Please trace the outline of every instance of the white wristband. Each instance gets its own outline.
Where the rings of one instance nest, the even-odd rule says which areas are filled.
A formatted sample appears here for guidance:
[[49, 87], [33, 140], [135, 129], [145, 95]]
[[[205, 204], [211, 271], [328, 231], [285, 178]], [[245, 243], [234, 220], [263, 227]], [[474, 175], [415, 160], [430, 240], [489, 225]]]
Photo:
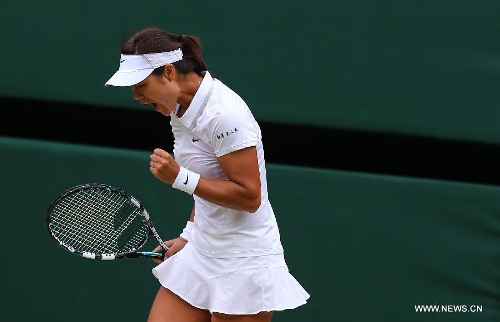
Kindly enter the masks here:
[[183, 231], [180, 235], [180, 237], [187, 241], [189, 241], [190, 237], [192, 231], [194, 226], [193, 222], [189, 221], [187, 221], [187, 223]]
[[180, 190], [192, 195], [194, 192], [198, 183], [200, 178], [199, 174], [191, 171], [183, 167], [180, 167], [180, 170], [173, 184], [172, 183], [172, 187]]

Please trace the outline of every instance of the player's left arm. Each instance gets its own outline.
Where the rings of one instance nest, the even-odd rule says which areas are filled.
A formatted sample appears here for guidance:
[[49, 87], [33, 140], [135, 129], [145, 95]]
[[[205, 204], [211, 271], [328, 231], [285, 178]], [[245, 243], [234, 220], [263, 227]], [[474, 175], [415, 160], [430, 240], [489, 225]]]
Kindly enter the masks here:
[[205, 200], [224, 207], [250, 212], [254, 212], [260, 207], [261, 201], [261, 188], [260, 173], [258, 163], [257, 151], [255, 146], [250, 146], [218, 157], [218, 162], [228, 178], [228, 180], [201, 178], [194, 193]]

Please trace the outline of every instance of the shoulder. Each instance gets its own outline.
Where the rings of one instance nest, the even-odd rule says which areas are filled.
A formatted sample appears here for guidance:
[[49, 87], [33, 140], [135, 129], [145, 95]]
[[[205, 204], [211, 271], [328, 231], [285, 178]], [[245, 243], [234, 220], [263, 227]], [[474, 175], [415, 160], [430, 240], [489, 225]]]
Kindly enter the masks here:
[[209, 119], [217, 119], [222, 120], [228, 118], [240, 118], [245, 119], [249, 118], [253, 119], [253, 116], [247, 103], [233, 90], [220, 81], [215, 79], [215, 88], [208, 102], [204, 112], [204, 116]]

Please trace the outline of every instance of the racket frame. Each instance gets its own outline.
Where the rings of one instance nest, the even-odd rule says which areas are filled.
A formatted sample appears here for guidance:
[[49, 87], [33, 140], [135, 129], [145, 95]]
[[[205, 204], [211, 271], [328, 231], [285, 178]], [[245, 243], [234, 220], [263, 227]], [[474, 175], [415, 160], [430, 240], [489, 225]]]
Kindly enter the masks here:
[[[152, 235], [161, 247], [166, 251], [168, 248], [154, 226], [150, 216], [148, 212], [140, 201], [122, 189], [117, 188], [106, 184], [98, 183], [85, 183], [69, 188], [58, 196], [50, 205], [46, 214], [46, 227], [52, 239], [59, 245], [70, 252], [79, 256], [90, 259], [107, 261], [112, 260], [126, 258], [136, 258], [140, 257], [153, 258], [163, 258], [164, 253], [157, 252], [139, 251], [147, 242]], [[138, 248], [127, 252], [118, 253], [100, 254], [79, 250], [62, 242], [53, 232], [50, 226], [52, 212], [59, 203], [68, 196], [83, 190], [89, 190], [91, 189], [100, 189], [109, 191], [120, 195], [125, 198], [138, 208], [140, 213], [144, 220], [148, 229], [148, 233], [140, 244]]]

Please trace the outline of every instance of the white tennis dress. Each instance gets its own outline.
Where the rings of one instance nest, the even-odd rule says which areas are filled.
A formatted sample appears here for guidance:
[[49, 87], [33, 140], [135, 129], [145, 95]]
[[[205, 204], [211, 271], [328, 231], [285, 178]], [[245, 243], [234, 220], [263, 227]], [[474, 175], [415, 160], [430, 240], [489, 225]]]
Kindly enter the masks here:
[[279, 230], [273, 210], [268, 199], [266, 171], [260, 128], [248, 107], [239, 95], [206, 72], [202, 82], [189, 107], [180, 119], [175, 115], [179, 106], [171, 113], [171, 124], [174, 137], [174, 155], [177, 162], [182, 166], [207, 178], [228, 179], [217, 161], [217, 157], [251, 146], [256, 146], [261, 180], [261, 206], [254, 214], [218, 206], [194, 195], [195, 207], [194, 228], [189, 241], [181, 251], [153, 268], [153, 273], [164, 287], [169, 289], [195, 307], [225, 314], [253, 314], [263, 311], [277, 311], [295, 308], [306, 303], [309, 295], [289, 272], [284, 256]]

